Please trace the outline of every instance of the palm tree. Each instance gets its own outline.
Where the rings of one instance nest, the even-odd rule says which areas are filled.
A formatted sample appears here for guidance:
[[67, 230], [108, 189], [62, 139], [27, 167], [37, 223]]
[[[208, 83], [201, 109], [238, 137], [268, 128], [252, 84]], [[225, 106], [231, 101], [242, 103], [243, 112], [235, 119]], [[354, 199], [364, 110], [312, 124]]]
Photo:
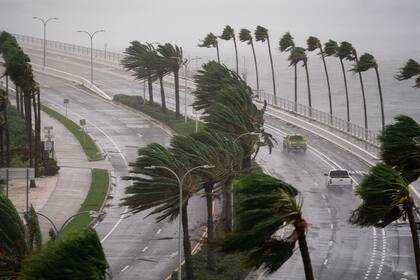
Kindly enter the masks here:
[[395, 118], [396, 122], [393, 124], [386, 125], [380, 136], [381, 145], [380, 149], [381, 153], [380, 155], [383, 161], [390, 166], [393, 166], [403, 177], [409, 183], [416, 181], [420, 175], [420, 150], [416, 139], [420, 139], [420, 126], [416, 121], [409, 117], [404, 115], [400, 115]]
[[183, 58], [183, 52], [182, 48], [176, 45], [173, 45], [167, 42], [166, 44], [158, 46], [157, 50], [159, 54], [163, 57], [163, 61], [164, 69], [168, 69], [174, 74], [175, 94], [175, 101], [176, 117], [179, 118], [180, 116], [180, 107], [179, 84], [179, 72], [181, 68], [187, 61], [187, 60]]
[[256, 76], [257, 96], [259, 96], [260, 95], [259, 82], [258, 68], [256, 55], [254, 46], [253, 41], [252, 34], [251, 36], [251, 31], [247, 29], [241, 29], [239, 35], [239, 39], [241, 42], [245, 42], [249, 45], [251, 45], [251, 47], [253, 54]]
[[233, 39], [234, 46], [235, 50], [236, 66], [236, 73], [240, 73], [238, 71], [238, 53], [237, 49], [236, 38], [235, 33], [233, 28], [228, 25], [227, 24], [223, 30], [222, 35], [219, 37], [224, 40], [229, 40]]
[[333, 116], [332, 101], [332, 97], [330, 85], [329, 76], [325, 59], [325, 54], [322, 45], [321, 41], [316, 37], [310, 36], [307, 40], [307, 50], [309, 51], [313, 51], [319, 49], [319, 55], [320, 55], [323, 62], [325, 74], [326, 74], [326, 78], [328, 91], [329, 103], [329, 112], [331, 116]]
[[380, 102], [381, 114], [382, 126], [382, 130], [384, 129], [385, 125], [384, 107], [382, 90], [379, 73], [378, 66], [378, 65], [373, 55], [369, 54], [370, 53], [365, 53], [360, 57], [352, 71], [355, 72], [359, 73], [364, 72], [370, 69], [374, 69], [376, 74], [379, 93]]
[[257, 26], [255, 31], [254, 33], [256, 41], [260, 41], [263, 42], [267, 41], [267, 43], [269, 54], [271, 66], [272, 78], [273, 87], [274, 99], [274, 104], [277, 104], [276, 93], [276, 88], [275, 79], [274, 68], [271, 50], [270, 41], [268, 31], [267, 29], [261, 26]]
[[[305, 279], [309, 280], [313, 280], [314, 278], [309, 251], [306, 239], [307, 223], [302, 215], [302, 209], [303, 199], [298, 195], [298, 191], [292, 186], [273, 177], [263, 174], [242, 177], [237, 183], [239, 187], [239, 192], [242, 197], [239, 208], [239, 215], [237, 231], [227, 237], [224, 243], [224, 249], [227, 251], [237, 251], [247, 253], [247, 264], [252, 267], [257, 268], [262, 266], [271, 274], [283, 265], [292, 255], [296, 243], [298, 241], [305, 272]], [[292, 233], [285, 237], [275, 234], [280, 229], [285, 229], [288, 225], [293, 225]]]
[[217, 54], [217, 60], [219, 64], [220, 62], [220, 57], [219, 53], [218, 42], [217, 38], [213, 33], [208, 33], [204, 39], [201, 44], [198, 44], [198, 47], [204, 47], [208, 48], [212, 47], [216, 48]]
[[[294, 39], [289, 32], [286, 32], [280, 40], [279, 43], [279, 48], [281, 52], [283, 52], [292, 51], [295, 47]], [[292, 63], [292, 61], [290, 65], [294, 65], [294, 91], [295, 109], [293, 110], [297, 111], [297, 63]], [[290, 62], [290, 58], [289, 56], [289, 60]]]
[[395, 170], [391, 167], [382, 163], [380, 163], [370, 169], [369, 173], [358, 186], [356, 192], [362, 200], [362, 204], [353, 212], [350, 218], [350, 223], [362, 226], [373, 226], [383, 228], [402, 217], [408, 217], [412, 238], [415, 256], [418, 279], [420, 279], [420, 246], [413, 212], [415, 207], [414, 200], [410, 193], [409, 183], [401, 176], [399, 172]]
[[[210, 165], [215, 167], [210, 169], [197, 169], [197, 175], [201, 177], [206, 195], [207, 217], [207, 261], [209, 270], [215, 270], [214, 249], [214, 232], [213, 205], [214, 197], [217, 196], [221, 189], [225, 190], [230, 187], [230, 182], [241, 172], [241, 164], [243, 156], [241, 147], [236, 144], [231, 136], [210, 130], [204, 130], [202, 132], [185, 136], [176, 135], [171, 142], [171, 146], [174, 153], [184, 155], [189, 159], [191, 166], [197, 166]], [[229, 203], [224, 203], [224, 215], [230, 212], [231, 208]], [[231, 201], [225, 197], [224, 202]], [[231, 220], [224, 218], [226, 222]]]
[[409, 79], [413, 77], [417, 76], [414, 87], [416, 88], [420, 88], [420, 66], [415, 60], [411, 59], [409, 59], [405, 65], [404, 67], [400, 68], [400, 72], [395, 75], [395, 78], [400, 81]]
[[[160, 166], [165, 167], [173, 171], [181, 178], [185, 175], [190, 168], [188, 161], [184, 155], [179, 155], [175, 156], [171, 151], [157, 143], [153, 143], [138, 150], [138, 157], [135, 163], [131, 164], [133, 168], [131, 172], [134, 176], [125, 177], [125, 179], [134, 181], [132, 185], [126, 188], [126, 192], [129, 196], [123, 198], [122, 205], [128, 206], [130, 210], [133, 214], [149, 209], [152, 209], [149, 215], [157, 214], [156, 221], [160, 222], [168, 218], [171, 222], [178, 216], [179, 210], [179, 185], [177, 180], [171, 172], [162, 168], [150, 168], [153, 166]], [[194, 280], [191, 256], [191, 245], [189, 233], [187, 205], [190, 197], [198, 191], [200, 186], [200, 179], [194, 174], [190, 174], [185, 180], [182, 187], [183, 191], [182, 196], [182, 217], [178, 217], [182, 220], [183, 234], [183, 244], [187, 275], [188, 280]]]

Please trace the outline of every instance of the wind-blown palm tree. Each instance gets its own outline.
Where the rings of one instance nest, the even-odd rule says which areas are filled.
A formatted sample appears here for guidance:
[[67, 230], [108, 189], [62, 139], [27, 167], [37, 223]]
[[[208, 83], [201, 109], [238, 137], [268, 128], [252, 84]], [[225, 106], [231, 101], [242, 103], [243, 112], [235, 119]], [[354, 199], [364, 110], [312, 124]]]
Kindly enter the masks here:
[[400, 81], [409, 79], [413, 77], [417, 76], [414, 87], [416, 88], [420, 88], [420, 66], [415, 60], [411, 59], [409, 59], [405, 65], [400, 70], [395, 76], [396, 79]]
[[[247, 253], [247, 264], [252, 267], [257, 268], [262, 266], [270, 273], [272, 273], [282, 266], [292, 255], [296, 243], [298, 241], [305, 272], [305, 279], [309, 280], [313, 280], [314, 278], [309, 251], [306, 239], [307, 223], [302, 215], [302, 207], [303, 201], [294, 187], [282, 181], [267, 175], [262, 174], [244, 177], [238, 180], [239, 192], [242, 196], [239, 208], [239, 215], [237, 231], [227, 237], [224, 243], [224, 249], [227, 251], [238, 251]], [[285, 237], [279, 236], [275, 234], [279, 229], [283, 229], [289, 225], [293, 225], [292, 233]]]
[[[153, 166], [160, 166], [168, 168], [182, 178], [190, 168], [188, 165], [188, 159], [183, 155], [174, 155], [171, 151], [157, 143], [153, 143], [138, 150], [138, 157], [135, 163], [131, 164], [133, 176], [126, 177], [125, 179], [133, 181], [133, 184], [125, 189], [128, 196], [123, 199], [122, 205], [128, 206], [131, 212], [134, 214], [145, 210], [152, 209], [149, 215], [157, 214], [156, 219], [157, 223], [168, 218], [171, 222], [177, 217], [180, 211], [179, 206], [179, 185], [177, 180], [171, 172], [162, 168], [155, 168], [147, 169]], [[200, 182], [199, 177], [194, 174], [191, 174], [185, 178], [182, 187], [182, 217], [178, 217], [182, 220], [183, 234], [183, 244], [187, 275], [188, 280], [194, 280], [191, 256], [191, 245], [189, 233], [187, 205], [190, 197], [198, 191], [200, 187]]]
[[325, 59], [325, 54], [322, 45], [321, 41], [316, 37], [310, 36], [307, 40], [307, 50], [312, 52], [313, 51], [319, 49], [319, 53], [318, 54], [320, 55], [323, 62], [326, 78], [328, 91], [329, 105], [329, 112], [332, 117], [333, 113], [332, 97], [330, 85], [329, 76]]
[[268, 29], [265, 28], [261, 26], [257, 26], [255, 32], [254, 30], [255, 39], [256, 41], [260, 41], [263, 42], [267, 41], [267, 43], [269, 54], [271, 66], [272, 78], [273, 87], [274, 99], [274, 104], [278, 104], [277, 103], [276, 95], [277, 97], [276, 90], [275, 77], [273, 61], [271, 49], [270, 40], [268, 32]]
[[359, 73], [367, 71], [370, 69], [374, 69], [376, 74], [378, 87], [380, 103], [381, 113], [382, 129], [384, 129], [385, 125], [384, 107], [382, 90], [379, 73], [378, 65], [373, 55], [369, 54], [370, 53], [365, 53], [360, 57], [352, 71], [355, 72]]
[[[286, 32], [282, 37], [279, 42], [279, 48], [281, 52], [286, 52], [291, 51], [293, 50], [295, 46], [294, 39], [289, 32]], [[293, 110], [297, 111], [297, 63], [291, 63], [290, 66], [293, 65], [294, 67], [294, 91], [295, 109]], [[290, 58], [289, 56], [289, 60], [290, 62]]]
[[165, 68], [170, 70], [174, 74], [175, 94], [175, 100], [176, 118], [180, 117], [180, 107], [179, 84], [179, 72], [181, 68], [187, 61], [187, 60], [183, 58], [183, 52], [182, 48], [176, 45], [173, 45], [169, 43], [164, 44], [166, 45], [159, 45], [157, 50], [160, 55], [164, 58], [163, 63]]
[[417, 274], [420, 280], [420, 248], [417, 230], [415, 224], [414, 213], [415, 206], [413, 198], [410, 193], [410, 188], [408, 182], [401, 176], [399, 172], [387, 165], [380, 163], [370, 169], [369, 173], [358, 186], [356, 192], [362, 200], [362, 204], [353, 212], [349, 222], [362, 226], [373, 226], [383, 228], [402, 217], [408, 217], [412, 238], [415, 255]]
[[253, 41], [252, 35], [250, 30], [246, 29], [241, 29], [239, 34], [239, 38], [241, 42], [245, 42], [249, 45], [250, 45], [252, 50], [254, 61], [255, 70], [256, 74], [256, 80], [257, 92], [257, 96], [259, 96], [260, 95], [259, 80], [258, 68], [256, 55], [254, 46]]
[[[175, 136], [170, 143], [174, 154], [181, 154], [187, 157], [191, 166], [198, 166], [209, 165], [215, 167], [210, 169], [197, 169], [197, 175], [201, 177], [206, 195], [207, 217], [207, 261], [209, 270], [214, 270], [215, 263], [214, 256], [214, 233], [213, 204], [214, 198], [220, 193], [220, 189], [224, 190], [230, 187], [230, 182], [240, 173], [243, 155], [241, 147], [235, 143], [233, 138], [229, 135], [210, 130], [206, 130], [202, 132], [185, 136]], [[224, 215], [228, 214], [231, 209], [230, 204], [226, 202], [231, 200], [224, 198]]]
[[216, 48], [217, 54], [217, 59], [218, 63], [220, 63], [220, 59], [218, 43], [217, 37], [212, 33], [208, 33], [200, 45], [199, 43], [198, 46], [198, 47], [202, 47], [211, 48], [211, 47]]
[[[308, 66], [308, 61], [305, 49], [301, 47], [294, 47], [291, 51], [288, 59], [290, 62], [290, 66], [295, 65], [296, 65], [300, 62], [302, 62], [305, 69], [307, 81], [308, 102], [309, 108], [310, 113], [309, 111], [310, 116], [312, 116], [312, 104], [311, 91], [309, 75]], [[297, 104], [297, 91], [295, 91], [295, 104]]]
[[237, 49], [236, 38], [234, 30], [231, 26], [228, 25], [227, 24], [223, 30], [222, 35], [219, 37], [224, 40], [229, 40], [233, 39], [234, 47], [235, 51], [236, 65], [236, 73], [239, 73], [238, 66], [238, 53]]

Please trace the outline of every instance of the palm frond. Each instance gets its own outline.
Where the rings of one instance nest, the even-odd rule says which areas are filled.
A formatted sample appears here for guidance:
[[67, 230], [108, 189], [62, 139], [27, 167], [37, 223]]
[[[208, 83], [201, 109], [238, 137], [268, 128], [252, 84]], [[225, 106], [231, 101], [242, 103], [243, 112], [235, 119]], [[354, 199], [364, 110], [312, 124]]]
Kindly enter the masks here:
[[338, 45], [336, 41], [330, 40], [324, 44], [324, 55], [328, 57], [328, 56], [332, 56], [337, 54]]
[[268, 29], [259, 25], [258, 25], [254, 33], [256, 41], [266, 42], [265, 41], [267, 40], [268, 36]]
[[226, 40], [230, 40], [234, 38], [235, 36], [234, 29], [230, 26], [228, 25], [227, 24], [223, 30], [222, 35], [220, 37], [221, 39]]
[[279, 42], [279, 48], [281, 52], [283, 52], [291, 50], [295, 46], [294, 39], [290, 33], [288, 32], [286, 32], [282, 37]]
[[247, 29], [241, 29], [239, 33], [239, 38], [241, 42], [247, 42], [247, 44], [251, 44], [252, 42], [252, 38], [253, 40], [252, 36], [251, 31]]

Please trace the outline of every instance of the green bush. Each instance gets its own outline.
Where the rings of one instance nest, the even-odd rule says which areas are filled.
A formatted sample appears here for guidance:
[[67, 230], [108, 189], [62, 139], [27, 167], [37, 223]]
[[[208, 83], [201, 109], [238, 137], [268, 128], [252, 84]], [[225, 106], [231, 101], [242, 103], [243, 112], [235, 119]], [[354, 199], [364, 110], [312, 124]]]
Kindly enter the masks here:
[[23, 159], [21, 155], [16, 155], [11, 159], [10, 163], [11, 167], [16, 168], [24, 168], [29, 166], [29, 163]]
[[40, 163], [40, 167], [39, 172], [40, 176], [53, 176], [57, 174], [60, 168], [57, 164], [57, 161], [53, 159], [46, 159]]

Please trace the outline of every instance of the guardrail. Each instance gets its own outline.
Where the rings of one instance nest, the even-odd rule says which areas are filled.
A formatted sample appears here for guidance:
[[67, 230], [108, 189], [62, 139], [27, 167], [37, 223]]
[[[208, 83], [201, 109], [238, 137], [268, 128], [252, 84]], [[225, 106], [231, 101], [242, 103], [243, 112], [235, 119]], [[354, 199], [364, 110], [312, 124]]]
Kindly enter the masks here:
[[[257, 95], [259, 101], [266, 101], [269, 105], [304, 118], [310, 120], [314, 121], [334, 129], [372, 145], [375, 147], [379, 147], [378, 134], [361, 126], [336, 117], [320, 110], [279, 97], [274, 98], [272, 94], [260, 92], [263, 94]], [[46, 40], [46, 47], [49, 49], [53, 49], [79, 56], [90, 57], [90, 48], [56, 41]], [[97, 59], [108, 62], [114, 63], [119, 65], [121, 60], [125, 56], [122, 53], [110, 52], [103, 50], [93, 49], [93, 56]], [[43, 39], [35, 37], [17, 34], [13, 34], [19, 43], [36, 46], [37, 47], [43, 47]]]
[[258, 100], [262, 102], [266, 101], [268, 105], [305, 118], [322, 124], [344, 133], [366, 142], [376, 147], [380, 147], [379, 135], [376, 133], [363, 127], [334, 116], [319, 110], [302, 104], [296, 103], [293, 101], [266, 93], [259, 94], [261, 95], [256, 95]]

